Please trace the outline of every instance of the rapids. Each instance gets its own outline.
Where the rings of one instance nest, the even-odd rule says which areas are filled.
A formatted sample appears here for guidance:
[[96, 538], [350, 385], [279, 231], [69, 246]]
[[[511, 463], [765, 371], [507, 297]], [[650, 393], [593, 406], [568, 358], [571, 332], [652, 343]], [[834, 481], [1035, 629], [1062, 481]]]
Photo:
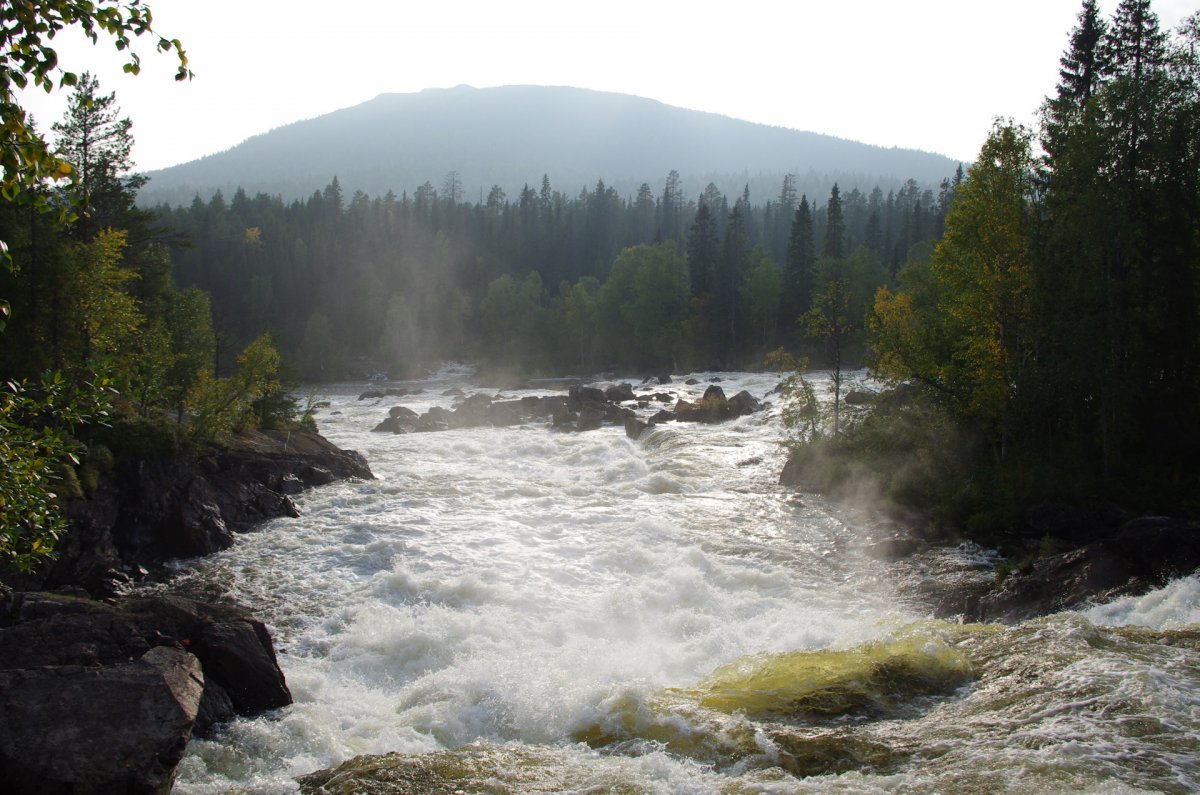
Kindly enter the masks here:
[[[541, 425], [406, 435], [370, 433], [391, 406], [449, 406], [448, 386], [478, 392], [467, 369], [451, 367], [426, 381], [423, 394], [359, 402], [363, 384], [321, 389], [332, 405], [317, 415], [323, 435], [366, 456], [378, 480], [333, 484], [298, 497], [302, 517], [272, 521], [221, 554], [184, 563], [162, 590], [235, 599], [251, 607], [270, 627], [296, 704], [275, 714], [232, 723], [215, 739], [193, 740], [179, 769], [176, 792], [293, 792], [304, 774], [341, 765], [304, 781], [330, 792], [1063, 792], [1188, 792], [1200, 790], [1200, 584], [1195, 576], [1143, 597], [1004, 627], [934, 622], [917, 581], [932, 569], [875, 561], [866, 549], [893, 529], [778, 486], [783, 432], [775, 408], [718, 426], [666, 424], [631, 442], [620, 427], [569, 435]], [[770, 374], [719, 374], [725, 391], [766, 396], [777, 382]], [[937, 551], [955, 560], [956, 576], [991, 577], [990, 559], [979, 549]], [[675, 384], [651, 389], [698, 397], [712, 373], [694, 387]]]

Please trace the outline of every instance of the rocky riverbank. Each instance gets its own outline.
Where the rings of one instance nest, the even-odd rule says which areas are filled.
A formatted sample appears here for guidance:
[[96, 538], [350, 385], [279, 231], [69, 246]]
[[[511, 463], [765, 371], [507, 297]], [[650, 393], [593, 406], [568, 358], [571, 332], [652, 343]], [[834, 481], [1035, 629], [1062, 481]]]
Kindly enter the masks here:
[[341, 450], [317, 434], [296, 430], [288, 431], [251, 431], [228, 444], [201, 455], [182, 453], [157, 458], [123, 461], [101, 476], [90, 498], [73, 500], [66, 506], [71, 529], [60, 541], [56, 560], [31, 578], [19, 578], [11, 583], [17, 589], [32, 590], [76, 587], [98, 598], [111, 597], [124, 585], [165, 560], [205, 555], [231, 546], [236, 532], [245, 532], [267, 519], [298, 515], [292, 497], [309, 488], [348, 478], [373, 478], [368, 465], [359, 453]]
[[289, 705], [292, 699], [265, 626], [239, 606], [206, 604], [176, 597], [117, 599], [120, 588], [166, 560], [210, 553], [231, 546], [235, 536], [270, 518], [299, 515], [291, 498], [305, 489], [346, 478], [373, 478], [365, 460], [355, 452], [341, 450], [318, 435], [297, 430], [252, 432], [204, 455], [180, 454], [149, 460], [123, 461], [101, 475], [89, 498], [68, 503], [69, 530], [60, 541], [58, 558], [35, 575], [7, 578], [9, 590], [0, 602], [0, 779], [11, 792], [168, 792], [187, 741], [238, 715], [252, 715]]

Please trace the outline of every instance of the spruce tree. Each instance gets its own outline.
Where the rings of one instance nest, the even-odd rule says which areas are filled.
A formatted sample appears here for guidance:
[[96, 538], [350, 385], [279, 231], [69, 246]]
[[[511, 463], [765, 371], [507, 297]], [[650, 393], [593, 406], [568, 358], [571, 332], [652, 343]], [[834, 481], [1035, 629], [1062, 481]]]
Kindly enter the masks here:
[[1078, 23], [1071, 36], [1068, 48], [1060, 60], [1060, 80], [1057, 90], [1058, 98], [1082, 106], [1097, 90], [1102, 76], [1107, 70], [1105, 62], [1106, 48], [1102, 47], [1108, 28], [1101, 17], [1096, 0], [1084, 0], [1078, 19]]
[[787, 333], [797, 325], [799, 317], [810, 309], [813, 281], [813, 270], [815, 259], [815, 246], [812, 216], [806, 196], [802, 196], [794, 215], [788, 246], [783, 276], [782, 325]]
[[821, 252], [822, 256], [837, 258], [843, 258], [846, 254], [846, 227], [838, 185], [835, 183], [832, 189], [826, 212], [826, 230]]

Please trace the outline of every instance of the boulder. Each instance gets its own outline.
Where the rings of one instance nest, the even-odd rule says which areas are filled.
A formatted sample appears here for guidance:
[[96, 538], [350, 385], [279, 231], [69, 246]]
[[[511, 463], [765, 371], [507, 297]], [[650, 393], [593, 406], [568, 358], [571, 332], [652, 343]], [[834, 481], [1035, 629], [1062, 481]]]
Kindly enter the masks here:
[[720, 399], [702, 400], [694, 403], [681, 399], [674, 406], [674, 418], [681, 421], [689, 422], [714, 423], [720, 422], [727, 418], [727, 401]]
[[726, 400], [725, 394], [722, 388], [715, 385], [710, 385], [705, 391], [701, 400], [707, 401], [714, 400]]
[[385, 433], [404, 433], [405, 423], [402, 418], [389, 416], [372, 428], [372, 432]]
[[604, 404], [607, 399], [604, 391], [596, 387], [573, 385], [568, 390], [566, 405], [569, 411], [579, 412], [585, 404]]
[[635, 417], [627, 417], [624, 422], [625, 433], [627, 437], [633, 440], [637, 440], [646, 429], [651, 426], [647, 423], [639, 420]]
[[179, 597], [134, 599], [118, 606], [58, 594], [18, 592], [0, 606], [0, 769], [9, 792], [166, 792], [187, 737], [207, 735], [216, 723], [288, 705], [292, 699], [265, 626], [238, 607], [206, 604]]
[[576, 424], [576, 430], [581, 431], [585, 431], [599, 429], [602, 425], [605, 418], [605, 409], [590, 403], [580, 410]]
[[636, 415], [631, 409], [615, 404], [611, 403], [603, 407], [605, 421], [612, 424], [623, 424], [627, 419]]
[[409, 408], [404, 406], [394, 406], [389, 409], [389, 418], [415, 419], [419, 416], [416, 412]]
[[755, 398], [746, 390], [742, 390], [733, 397], [728, 400], [728, 407], [731, 417], [737, 417], [752, 413], [760, 409], [760, 402]]
[[609, 387], [604, 391], [604, 396], [607, 401], [617, 403], [636, 400], [636, 396], [633, 391], [631, 384], [627, 383], [622, 383], [618, 385]]
[[874, 394], [863, 390], [851, 389], [846, 394], [843, 399], [844, 404], [848, 406], [859, 406], [871, 404], [875, 398]]
[[454, 411], [454, 422], [452, 427], [463, 428], [477, 427], [490, 424], [492, 400], [488, 395], [475, 394], [466, 398], [458, 404]]
[[566, 395], [537, 397], [529, 396], [520, 399], [523, 405], [530, 416], [540, 418], [553, 418], [560, 409], [565, 410], [567, 402]]
[[170, 793], [176, 767], [191, 736], [205, 682], [198, 658], [179, 648], [160, 646], [148, 650], [135, 660], [102, 667], [67, 665], [0, 670], [0, 765], [8, 792], [99, 792]]
[[490, 424], [497, 427], [501, 427], [517, 425], [525, 421], [529, 415], [525, 404], [520, 400], [495, 402], [489, 406], [488, 416]]

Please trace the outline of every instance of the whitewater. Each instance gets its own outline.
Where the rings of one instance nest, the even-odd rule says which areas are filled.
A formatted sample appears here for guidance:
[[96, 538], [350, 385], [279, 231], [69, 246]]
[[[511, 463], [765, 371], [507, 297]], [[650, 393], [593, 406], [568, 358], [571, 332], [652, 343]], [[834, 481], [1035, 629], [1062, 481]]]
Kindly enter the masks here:
[[[452, 407], [446, 389], [497, 395], [474, 382], [469, 367], [451, 366], [407, 387], [420, 394], [359, 401], [365, 383], [319, 387], [318, 427], [329, 440], [365, 455], [378, 479], [335, 483], [298, 496], [299, 518], [273, 520], [218, 555], [178, 563], [174, 575], [154, 590], [231, 599], [250, 607], [270, 627], [295, 703], [272, 714], [232, 722], [213, 738], [192, 740], [178, 773], [176, 793], [295, 792], [299, 777], [366, 755], [323, 783], [324, 791], [728, 793], [773, 792], [1194, 792], [1200, 787], [1200, 579], [1187, 577], [1149, 595], [1003, 627], [933, 619], [926, 580], [943, 576], [991, 578], [988, 552], [964, 545], [898, 565], [871, 554], [877, 543], [899, 532], [870, 514], [778, 486], [784, 455], [778, 405], [720, 425], [664, 423], [631, 441], [621, 426], [568, 434], [542, 424], [397, 435], [370, 431], [394, 407]], [[772, 402], [777, 374], [703, 373], [636, 390], [696, 399], [715, 378], [729, 396], [743, 389]], [[550, 394], [549, 390], [502, 390], [504, 399]]]

